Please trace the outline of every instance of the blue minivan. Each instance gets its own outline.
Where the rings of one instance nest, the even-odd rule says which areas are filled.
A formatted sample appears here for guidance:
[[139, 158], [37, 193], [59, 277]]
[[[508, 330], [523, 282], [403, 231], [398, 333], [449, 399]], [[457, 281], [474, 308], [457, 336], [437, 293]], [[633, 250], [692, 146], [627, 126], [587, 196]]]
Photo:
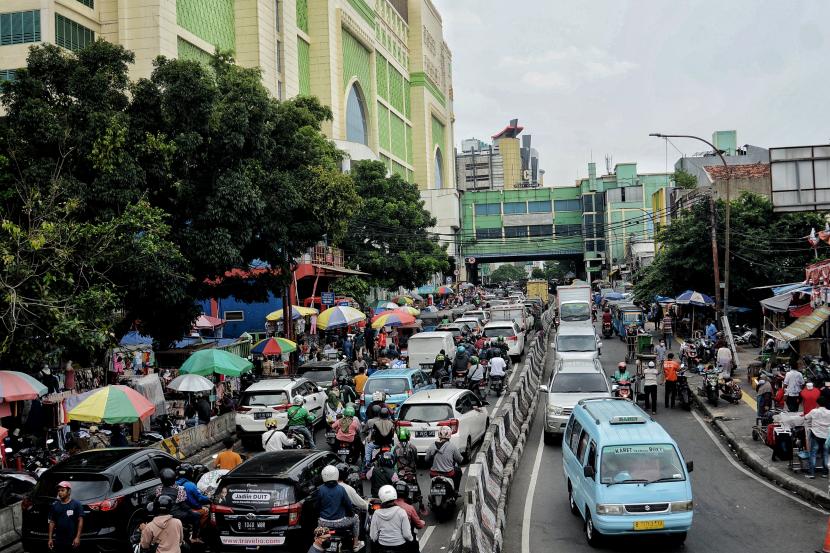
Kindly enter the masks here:
[[564, 471], [571, 510], [583, 518], [585, 536], [590, 546], [598, 546], [606, 536], [629, 534], [666, 534], [677, 546], [684, 542], [693, 520], [693, 502], [690, 475], [694, 464], [685, 461], [676, 443], [666, 431], [635, 403], [619, 398], [590, 398], [578, 402], [571, 415], [564, 434], [562, 446]]
[[372, 402], [372, 396], [375, 391], [383, 391], [386, 396], [386, 403], [394, 413], [399, 405], [416, 392], [423, 390], [437, 388], [428, 374], [419, 369], [406, 368], [404, 369], [385, 369], [374, 372], [367, 380], [364, 387], [360, 410], [360, 418], [365, 421], [365, 414], [366, 406]]

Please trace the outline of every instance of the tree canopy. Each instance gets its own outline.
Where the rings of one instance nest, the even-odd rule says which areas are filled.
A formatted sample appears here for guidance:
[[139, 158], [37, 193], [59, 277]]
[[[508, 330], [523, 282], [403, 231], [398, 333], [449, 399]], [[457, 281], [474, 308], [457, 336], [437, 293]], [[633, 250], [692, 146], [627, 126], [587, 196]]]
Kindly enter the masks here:
[[502, 264], [490, 274], [490, 280], [494, 283], [500, 283], [523, 280], [527, 278], [527, 274], [524, 268], [509, 264]]
[[427, 281], [434, 274], [449, 270], [449, 261], [445, 248], [439, 245], [429, 230], [437, 222], [425, 208], [416, 186], [405, 181], [397, 173], [387, 177], [387, 169], [383, 163], [374, 161], [353, 162], [351, 174], [360, 199], [355, 215], [349, 222], [344, 238], [339, 243], [346, 252], [350, 265], [371, 274], [369, 281], [374, 285], [390, 288], [402, 287], [411, 289]]
[[[235, 296], [246, 301], [264, 300], [269, 292], [281, 289], [290, 271], [290, 260], [325, 235], [336, 242], [345, 234], [349, 218], [360, 202], [351, 178], [339, 171], [340, 152], [320, 131], [332, 112], [310, 96], [279, 102], [268, 95], [257, 70], [238, 67], [228, 55], [216, 54], [210, 68], [193, 61], [158, 59], [151, 77], [131, 84], [127, 74], [134, 55], [117, 45], [99, 40], [76, 54], [48, 44], [31, 48], [27, 67], [16, 72], [16, 80], [3, 85], [2, 102], [8, 113], [0, 133], [0, 195], [3, 199], [1, 247], [3, 267], [0, 302], [6, 333], [0, 353], [0, 364], [39, 362], [37, 353], [25, 352], [24, 341], [43, 351], [70, 351], [76, 347], [99, 346], [111, 339], [110, 333], [133, 325], [165, 345], [190, 330], [199, 298]], [[258, 265], [271, 268], [252, 280], [245, 271]], [[225, 276], [231, 269], [241, 269], [235, 278]]]

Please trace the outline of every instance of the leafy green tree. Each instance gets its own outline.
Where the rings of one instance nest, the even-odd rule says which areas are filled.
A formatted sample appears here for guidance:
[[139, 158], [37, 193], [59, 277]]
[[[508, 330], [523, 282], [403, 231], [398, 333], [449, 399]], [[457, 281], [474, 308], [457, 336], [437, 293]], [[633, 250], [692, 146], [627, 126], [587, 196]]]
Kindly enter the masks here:
[[445, 250], [428, 230], [437, 222], [425, 208], [416, 186], [405, 181], [396, 174], [386, 177], [386, 167], [383, 163], [374, 161], [362, 161], [353, 164], [351, 174], [361, 200], [354, 216], [349, 220], [348, 231], [340, 243], [346, 252], [349, 264], [371, 274], [369, 279], [372, 284], [388, 288], [402, 287], [410, 289], [428, 280], [434, 274], [449, 270], [449, 260]]
[[695, 189], [698, 185], [698, 180], [696, 176], [682, 169], [675, 171], [673, 177], [674, 183], [676, 187], [686, 189]]
[[330, 288], [337, 294], [353, 298], [362, 305], [366, 305], [366, 300], [369, 293], [369, 285], [367, 281], [364, 277], [357, 275], [352, 275], [335, 281]]
[[[27, 67], [17, 72], [15, 81], [3, 85], [2, 102], [8, 113], [0, 138], [0, 153], [10, 160], [0, 178], [0, 195], [9, 202], [9, 219], [16, 222], [31, 194], [17, 194], [20, 187], [36, 196], [59, 183], [62, 195], [58, 201], [70, 204], [67, 224], [100, 226], [115, 225], [140, 206], [147, 220], [136, 220], [135, 235], [155, 237], [156, 256], [149, 261], [138, 256], [122, 258], [105, 272], [117, 291], [120, 328], [137, 323], [140, 330], [166, 344], [186, 333], [195, 317], [199, 298], [235, 296], [246, 301], [261, 300], [283, 288], [290, 274], [290, 261], [324, 235], [335, 241], [344, 235], [350, 215], [359, 202], [351, 177], [339, 171], [340, 154], [321, 132], [321, 124], [331, 117], [331, 111], [312, 98], [303, 97], [281, 102], [269, 97], [257, 70], [238, 67], [228, 55], [218, 53], [209, 68], [192, 61], [159, 59], [151, 77], [131, 84], [127, 73], [134, 56], [119, 46], [99, 40], [76, 54], [48, 44], [31, 49]], [[247, 278], [250, 267], [265, 267], [257, 279]]]
[[534, 267], [531, 272], [531, 278], [534, 279], [545, 279], [546, 277], [546, 273], [544, 269], [538, 267]]
[[510, 264], [505, 264], [500, 266], [490, 274], [490, 279], [492, 283], [500, 283], [523, 280], [526, 279], [526, 272], [523, 268]]

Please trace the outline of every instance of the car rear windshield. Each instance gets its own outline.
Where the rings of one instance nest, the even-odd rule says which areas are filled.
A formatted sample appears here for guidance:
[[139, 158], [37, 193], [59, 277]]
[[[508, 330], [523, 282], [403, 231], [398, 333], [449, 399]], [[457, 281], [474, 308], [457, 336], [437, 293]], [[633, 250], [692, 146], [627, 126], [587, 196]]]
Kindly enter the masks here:
[[407, 405], [405, 402], [401, 407], [398, 419], [413, 422], [435, 422], [452, 419], [452, 411], [450, 406], [446, 404], [413, 404]]
[[485, 328], [483, 334], [486, 337], [510, 337], [515, 336], [515, 330], [511, 327], [493, 327], [489, 328]]
[[642, 445], [629, 445], [607, 446], [603, 447], [600, 471], [600, 481], [607, 484], [652, 482], [661, 481], [685, 481], [685, 476], [679, 456], [674, 446], [670, 444], [644, 444]]
[[260, 392], [243, 392], [241, 400], [241, 405], [246, 407], [279, 405], [288, 403], [288, 395], [283, 391], [262, 391]]
[[214, 496], [214, 503], [231, 506], [247, 506], [254, 509], [266, 509], [279, 506], [289, 505], [295, 502], [295, 495], [293, 485], [285, 482], [255, 482], [231, 480], [225, 484], [221, 485]]
[[34, 492], [35, 496], [55, 497], [57, 490], [57, 485], [61, 482], [65, 480], [70, 482], [72, 487], [71, 492], [71, 497], [82, 503], [97, 499], [107, 495], [110, 490], [110, 482], [105, 476], [100, 474], [54, 473], [50, 471], [42, 475], [38, 483]]
[[410, 389], [407, 379], [403, 378], [378, 378], [372, 379], [370, 378], [366, 383], [364, 387], [364, 395], [370, 395], [377, 391], [382, 391], [388, 394], [404, 394]]
[[557, 338], [557, 350], [561, 352], [586, 352], [595, 351], [597, 345], [595, 337], [590, 335], [559, 335]]
[[599, 393], [608, 391], [606, 379], [603, 375], [590, 373], [559, 373], [554, 377], [550, 391], [556, 393]]

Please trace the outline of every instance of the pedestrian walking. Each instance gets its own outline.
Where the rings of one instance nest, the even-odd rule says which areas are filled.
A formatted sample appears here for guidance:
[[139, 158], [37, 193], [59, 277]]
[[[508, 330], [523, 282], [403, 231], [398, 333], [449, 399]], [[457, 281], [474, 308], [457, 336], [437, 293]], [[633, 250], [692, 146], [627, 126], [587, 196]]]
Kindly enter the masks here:
[[674, 353], [667, 353], [667, 359], [663, 365], [663, 376], [665, 384], [665, 395], [664, 400], [665, 408], [674, 408], [677, 392], [677, 374], [680, 368], [679, 364], [674, 358]]
[[61, 481], [57, 487], [57, 499], [50, 508], [48, 516], [48, 549], [60, 553], [69, 553], [78, 550], [83, 527], [83, 518], [84, 514], [82, 505], [78, 501], [71, 498], [71, 483], [67, 481]]
[[663, 339], [665, 343], [668, 350], [672, 350], [673, 328], [673, 323], [670, 315], [667, 311], [662, 321]]
[[795, 367], [791, 366], [784, 378], [783, 384], [785, 391], [785, 401], [789, 412], [797, 412], [799, 407], [801, 390], [804, 386], [804, 380], [802, 374]]
[[667, 349], [666, 345], [665, 340], [661, 339], [658, 344], [654, 349], [655, 355], [656, 367], [660, 373], [663, 369], [663, 364], [666, 358], [667, 353]]
[[656, 414], [657, 400], [657, 391], [659, 371], [654, 361], [649, 361], [647, 365], [643, 370], [643, 379], [645, 399], [645, 407], [646, 411], [651, 410], [652, 415]]
[[822, 453], [825, 476], [827, 472], [828, 456], [828, 452], [825, 444], [830, 434], [830, 411], [826, 407], [826, 402], [820, 397], [818, 401], [818, 406], [807, 414], [802, 416], [809, 431], [810, 452], [809, 461], [809, 470], [806, 477], [811, 479], [815, 478], [816, 459], [819, 452]]

